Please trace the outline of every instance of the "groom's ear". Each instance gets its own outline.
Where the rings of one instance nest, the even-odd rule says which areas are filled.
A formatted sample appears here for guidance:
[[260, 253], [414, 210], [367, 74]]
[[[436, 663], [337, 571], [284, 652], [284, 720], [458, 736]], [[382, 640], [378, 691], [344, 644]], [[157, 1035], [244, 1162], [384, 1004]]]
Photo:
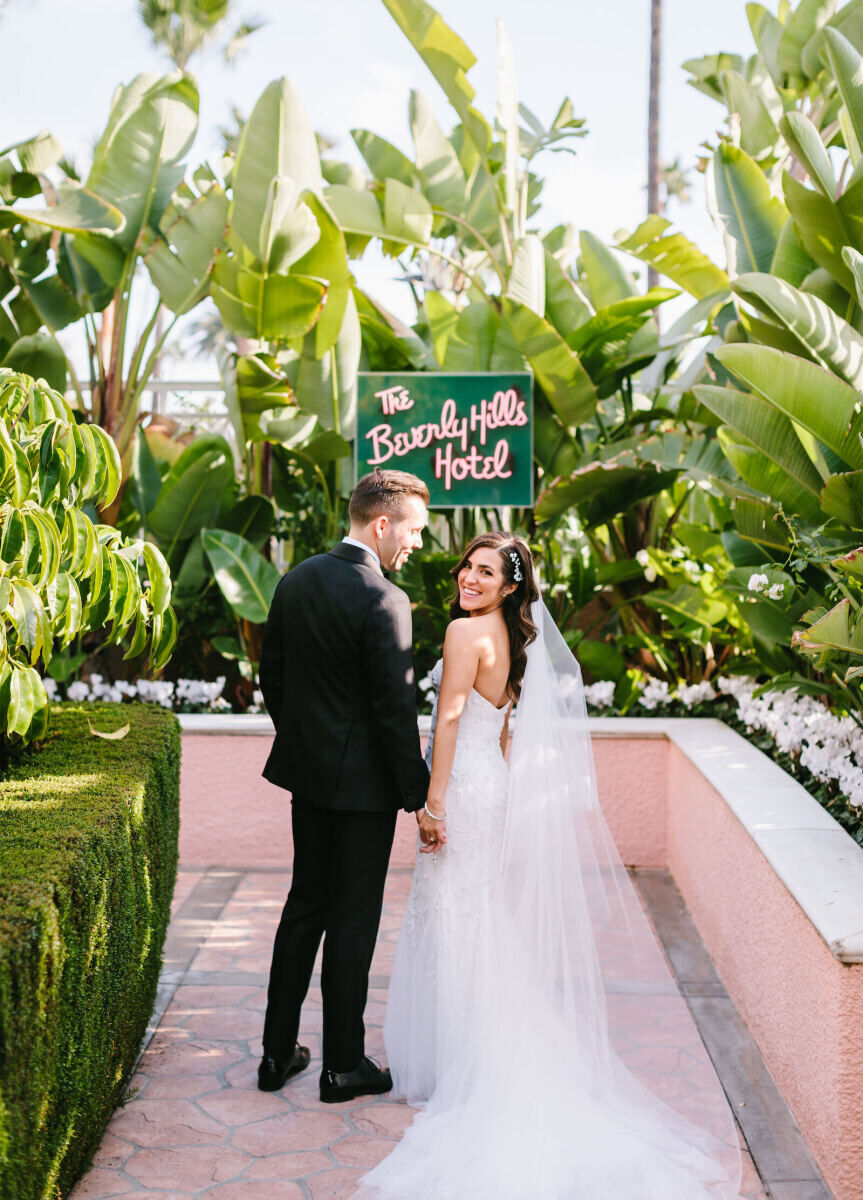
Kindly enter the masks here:
[[366, 525], [366, 531], [371, 534], [373, 539], [377, 542], [383, 541], [386, 536], [390, 521], [386, 513], [382, 513]]

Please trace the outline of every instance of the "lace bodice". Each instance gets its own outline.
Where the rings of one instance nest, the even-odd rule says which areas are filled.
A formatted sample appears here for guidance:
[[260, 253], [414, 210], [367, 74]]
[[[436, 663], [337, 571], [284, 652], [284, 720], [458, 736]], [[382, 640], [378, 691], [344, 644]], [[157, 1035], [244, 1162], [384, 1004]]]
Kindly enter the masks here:
[[[456, 762], [461, 756], [460, 752], [469, 745], [476, 747], [483, 743], [495, 744], [499, 748], [500, 737], [506, 717], [508, 705], [498, 709], [472, 687], [459, 721], [456, 749]], [[426, 757], [427, 766], [431, 767], [433, 745], [437, 719], [438, 700], [444, 660], [438, 659], [431, 673], [431, 679], [435, 693]]]

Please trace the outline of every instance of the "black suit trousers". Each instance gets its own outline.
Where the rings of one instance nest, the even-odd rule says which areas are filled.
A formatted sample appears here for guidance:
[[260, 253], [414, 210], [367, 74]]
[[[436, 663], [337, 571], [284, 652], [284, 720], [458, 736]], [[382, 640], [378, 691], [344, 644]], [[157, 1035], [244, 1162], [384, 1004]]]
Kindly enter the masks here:
[[294, 858], [292, 882], [275, 939], [263, 1040], [265, 1054], [284, 1060], [291, 1058], [299, 1031], [300, 1010], [307, 993], [322, 936], [324, 941], [321, 983], [323, 1000], [323, 1065], [338, 1072], [353, 1070], [364, 1057], [364, 1010], [367, 997], [368, 977], [380, 920], [386, 874], [395, 829], [396, 813], [338, 811], [296, 801], [292, 803]]

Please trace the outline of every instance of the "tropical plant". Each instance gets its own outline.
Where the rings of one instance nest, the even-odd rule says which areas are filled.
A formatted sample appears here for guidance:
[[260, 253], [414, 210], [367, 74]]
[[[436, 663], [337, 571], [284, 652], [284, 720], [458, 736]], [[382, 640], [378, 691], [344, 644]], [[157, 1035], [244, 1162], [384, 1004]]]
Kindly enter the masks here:
[[[325, 200], [318, 144], [297, 92], [283, 79], [265, 88], [244, 126], [230, 179], [223, 220], [225, 236], [215, 253], [210, 282], [211, 297], [231, 337], [222, 347], [219, 358], [240, 470], [239, 500], [232, 448], [222, 438], [197, 437], [163, 473], [150, 454], [150, 439], [142, 435], [137, 440], [131, 520], [139, 520], [160, 543], [177, 572], [177, 603], [192, 618], [195, 633], [211, 632], [210, 644], [220, 653], [248, 664], [247, 683], [260, 656], [261, 628], [278, 573], [268, 560], [270, 534], [276, 530], [273, 496], [283, 501], [289, 515], [280, 522], [283, 536], [294, 500], [312, 478], [325, 503], [324, 545], [340, 530], [340, 497], [348, 480], [342, 468], [352, 449], [360, 347], [360, 330], [344, 236]], [[282, 559], [290, 563], [301, 548], [300, 539], [282, 536]], [[232, 639], [222, 628], [226, 612], [220, 592], [240, 635]], [[165, 244], [158, 249], [167, 272], [172, 267]]]
[[[733, 307], [720, 310], [705, 375], [693, 389], [693, 399], [738, 479], [715, 480], [730, 500], [736, 570], [725, 578], [754, 637], [762, 639], [762, 664], [777, 671], [775, 652], [790, 644], [800, 655], [779, 674], [778, 684], [831, 693], [838, 703], [852, 710], [860, 705], [861, 595], [857, 564], [863, 532], [860, 394], [863, 383], [863, 192], [858, 168], [863, 137], [863, 24], [860, 6], [803, 3], [781, 6], [776, 17], [758, 4], [747, 9], [758, 53], [749, 58], [718, 54], [688, 63], [693, 85], [727, 106], [728, 126], [706, 163], [711, 211], [724, 234]], [[698, 262], [698, 251], [654, 219], [620, 244], [679, 283]]]
[[[117, 92], [106, 131], [98, 144], [86, 188], [75, 182], [55, 187], [61, 147], [47, 134], [11, 150], [1, 159], [0, 280], [9, 299], [0, 309], [0, 350], [11, 366], [28, 367], [63, 388], [68, 364], [53, 334], [73, 325], [85, 335], [92, 372], [89, 404], [73, 376], [80, 412], [112, 435], [121, 456], [121, 487], [101, 517], [161, 545], [177, 576], [180, 608], [197, 612], [217, 594], [199, 536], [205, 526], [243, 536], [259, 558], [275, 519], [270, 497], [275, 483], [309, 470], [325, 488], [328, 538], [336, 535], [343, 468], [352, 430], [360, 336], [344, 237], [322, 197], [323, 180], [316, 138], [294, 90], [283, 80], [268, 86], [245, 125], [235, 164], [224, 181], [202, 166], [187, 183], [182, 160], [197, 125], [197, 93], [191, 78], [177, 74], [159, 80], [143, 76]], [[226, 393], [243, 471], [239, 507], [232, 450], [224, 440], [204, 439], [186, 450], [171, 445], [168, 460], [155, 460], [149, 446], [166, 448], [165, 439], [139, 436], [141, 396], [171, 329], [211, 291], [218, 310], [241, 353], [223, 360]], [[129, 320], [144, 267], [158, 294], [142, 331], [132, 345]], [[41, 209], [19, 202], [40, 190], [49, 202]], [[166, 308], [172, 319], [159, 326]]]
[[[47, 136], [35, 140], [40, 155], [31, 192], [42, 191], [46, 207], [37, 211], [38, 219], [57, 231], [51, 244], [45, 241], [35, 262], [29, 254], [29, 227], [35, 216], [16, 207], [9, 210], [2, 257], [12, 286], [17, 288], [17, 334], [45, 330], [50, 337], [72, 325], [84, 336], [91, 378], [87, 403], [80, 383], [72, 376], [80, 410], [109, 433], [118, 447], [125, 480], [142, 391], [173, 321], [154, 343], [153, 334], [162, 302], [176, 315], [191, 309], [207, 292], [207, 277], [214, 249], [223, 229], [226, 199], [210, 173], [199, 174], [196, 191], [181, 183], [186, 170], [182, 160], [197, 132], [198, 92], [192, 79], [178, 72], [163, 78], [142, 75], [116, 91], [107, 125], [96, 147], [83, 194], [93, 197], [113, 219], [83, 230], [58, 223], [56, 173], [64, 169], [59, 143]], [[159, 296], [139, 337], [133, 339], [129, 317], [140, 266], [146, 253]], [[173, 254], [158, 231], [170, 230]], [[13, 165], [5, 158], [5, 170], [14, 176]], [[62, 356], [63, 376], [70, 364]]]
[[[542, 184], [535, 161], [542, 150], [567, 151], [586, 131], [566, 99], [548, 128], [517, 100], [511, 49], [504, 30], [499, 25], [500, 89], [495, 123], [478, 112], [466, 73], [475, 60], [469, 49], [424, 0], [384, 0], [386, 8], [428, 67], [460, 119], [447, 135], [421, 93], [411, 93], [409, 115], [414, 148], [411, 156], [368, 130], [351, 131], [372, 178], [331, 184], [324, 194], [356, 253], [374, 236], [399, 261], [416, 298], [417, 318], [410, 329], [364, 298], [358, 300], [365, 366], [371, 369], [482, 370], [532, 369], [535, 379], [535, 452], [539, 492], [536, 510], [508, 514], [511, 522], [541, 535], [547, 576], [553, 587], [577, 567], [571, 541], [589, 547], [595, 586], [606, 588], [604, 614], [634, 636], [640, 624], [659, 645], [660, 617], [642, 604], [643, 574], [633, 556], [647, 546], [669, 541], [673, 526], [711, 467], [732, 474], [714, 441], [704, 440], [691, 411], [677, 412], [688, 385], [674, 377], [688, 344], [728, 299], [728, 276], [703, 258], [690, 262], [682, 286], [693, 295], [693, 307], [660, 339], [653, 310], [679, 293], [669, 288], [643, 291], [621, 264], [620, 256], [591, 235], [560, 226], [542, 235], [531, 227], [540, 210]], [[662, 670], [679, 670], [666, 655]], [[472, 515], [464, 514], [462, 533], [468, 532]]]
[[[220, 576], [215, 575], [201, 537], [206, 530], [216, 531], [243, 544], [242, 557], [251, 572], [276, 569], [265, 559], [276, 524], [276, 509], [271, 498], [254, 494], [240, 495], [236, 475], [235, 448], [221, 435], [201, 434], [165, 452], [161, 436], [155, 439], [139, 427], [133, 449], [132, 471], [117, 526], [125, 535], [145, 538], [161, 550], [174, 576], [173, 601], [180, 627], [171, 675], [225, 673], [224, 657], [244, 663], [256, 657], [247, 653], [246, 644], [258, 647], [261, 636], [246, 629], [247, 637], [236, 637], [234, 613], [220, 586]], [[251, 701], [252, 673], [249, 667], [244, 681], [232, 678], [228, 687], [247, 705]]]
[[0, 368], [0, 686], [0, 740], [5, 750], [11, 737], [22, 743], [44, 739], [48, 726], [48, 701], [39, 671], [49, 668], [55, 650], [63, 650], [87, 631], [103, 631], [104, 644], [118, 644], [128, 637], [127, 656], [140, 655], [149, 643], [150, 669], [157, 672], [169, 658], [178, 631], [171, 601], [171, 578], [165, 558], [152, 543], [123, 538], [115, 528], [94, 522], [95, 506], [110, 504], [120, 484], [120, 457], [110, 437], [97, 425], [77, 424], [72, 410], [59, 393], [23, 374]]
[[[46, 379], [54, 388], [65, 390], [67, 379], [67, 359], [53, 333], [82, 314], [61, 275], [49, 273], [58, 238], [78, 233], [109, 237], [124, 228], [125, 219], [120, 210], [62, 171], [52, 180], [48, 174], [60, 160], [62, 151], [57, 140], [45, 131], [32, 138], [5, 148], [0, 154], [0, 363], [10, 369], [21, 370]], [[51, 203], [42, 206], [25, 202], [46, 193]]]
[[[164, 50], [179, 70], [186, 70], [191, 57], [207, 48], [223, 30], [234, 6], [231, 0], [138, 0], [138, 15], [151, 34], [154, 45]], [[249, 36], [262, 27], [260, 22], [243, 21], [224, 45], [224, 58], [230, 62], [242, 51]]]
[[[244, 127], [231, 177], [231, 198], [227, 213], [228, 233], [213, 266], [212, 298], [225, 324], [249, 351], [221, 357], [226, 398], [249, 492], [272, 494], [272, 445], [298, 450], [317, 434], [329, 432], [330, 464], [349, 455], [355, 419], [356, 378], [360, 354], [360, 331], [344, 234], [324, 196], [324, 184], [317, 141], [298, 94], [285, 79], [266, 87]], [[334, 467], [326, 483], [334, 504], [338, 497], [338, 477]]]
[[[17, 149], [27, 163], [0, 158], [0, 185], [24, 195], [41, 189], [50, 202], [43, 210], [6, 206], [0, 248], [10, 291], [17, 289], [0, 332], [10, 342], [44, 329], [50, 336], [74, 323], [84, 333], [91, 373], [89, 405], [76, 381], [80, 408], [112, 435], [120, 453], [126, 483], [143, 393], [165, 343], [179, 320], [211, 293], [227, 329], [252, 352], [226, 370], [228, 397], [242, 455], [252, 446], [248, 490], [268, 492], [267, 455], [253, 451], [260, 443], [302, 443], [315, 427], [350, 430], [360, 338], [343, 236], [321, 196], [323, 182], [316, 140], [295, 91], [284, 79], [267, 86], [245, 126], [235, 165], [223, 181], [204, 164], [187, 180], [183, 160], [197, 129], [198, 92], [191, 77], [176, 73], [161, 79], [144, 75], [117, 91], [105, 132], [97, 145], [86, 188], [70, 187], [64, 208], [47, 173], [59, 159], [60, 147], [47, 136]], [[141, 333], [133, 340], [130, 323], [134, 292], [139, 294], [144, 266], [157, 293]], [[52, 259], [46, 242], [34, 256], [30, 228], [36, 219], [61, 233]], [[123, 489], [105, 517], [116, 520]]]

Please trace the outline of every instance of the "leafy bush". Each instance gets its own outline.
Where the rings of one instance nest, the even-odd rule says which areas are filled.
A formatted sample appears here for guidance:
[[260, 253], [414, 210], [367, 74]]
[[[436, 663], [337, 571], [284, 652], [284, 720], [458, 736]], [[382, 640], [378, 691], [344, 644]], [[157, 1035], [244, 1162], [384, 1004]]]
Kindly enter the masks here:
[[[860, 398], [863, 387], [863, 239], [859, 233], [863, 201], [859, 171], [863, 116], [863, 29], [856, 0], [842, 5], [782, 1], [775, 16], [759, 3], [746, 6], [756, 51], [753, 55], [712, 54], [686, 63], [692, 85], [722, 105], [728, 122], [705, 161], [709, 210], [724, 236], [730, 300], [711, 321], [716, 340], [708, 349], [704, 376], [692, 376], [694, 415], [708, 427], [733, 474], [708, 469], [711, 483], [731, 505], [722, 540], [733, 537], [735, 568], [723, 581], [755, 643], [760, 666], [785, 686], [818, 687], [842, 711], [861, 713], [863, 665], [863, 455]], [[681, 235], [668, 232], [668, 223], [653, 215], [619, 245], [681, 286], [710, 264]], [[766, 580], [766, 587], [745, 590], [752, 571]]]
[[[171, 579], [164, 557], [153, 544], [124, 539], [115, 528], [97, 523], [95, 506], [111, 504], [120, 484], [120, 458], [112, 439], [97, 425], [77, 424], [72, 410], [59, 393], [23, 374], [0, 368], [0, 735], [14, 735], [24, 741], [45, 737], [49, 702], [36, 664], [48, 667], [55, 649], [64, 650], [79, 634], [108, 627], [105, 642], [119, 644], [129, 632], [131, 639], [128, 655], [141, 654], [150, 639], [151, 668], [157, 669], [167, 661], [176, 636], [176, 620], [170, 607]], [[141, 559], [149, 581], [146, 589], [139, 575]]]
[[398, 583], [407, 593], [412, 603], [414, 664], [418, 688], [418, 701], [423, 710], [428, 708], [426, 690], [419, 682], [430, 673], [436, 661], [442, 654], [443, 642], [449, 620], [449, 603], [453, 587], [450, 571], [458, 562], [458, 554], [431, 552], [422, 552], [413, 556], [398, 577]]
[[132, 719], [127, 737], [111, 742], [90, 736], [85, 708], [64, 704], [51, 713], [57, 736], [39, 752], [19, 749], [8, 778], [0, 784], [0, 1195], [6, 1200], [37, 1200], [65, 1194], [92, 1157], [108, 1118], [122, 1096], [153, 1006], [177, 865], [180, 739], [176, 717], [151, 706], [103, 705], [98, 710], [98, 727], [106, 732]]

